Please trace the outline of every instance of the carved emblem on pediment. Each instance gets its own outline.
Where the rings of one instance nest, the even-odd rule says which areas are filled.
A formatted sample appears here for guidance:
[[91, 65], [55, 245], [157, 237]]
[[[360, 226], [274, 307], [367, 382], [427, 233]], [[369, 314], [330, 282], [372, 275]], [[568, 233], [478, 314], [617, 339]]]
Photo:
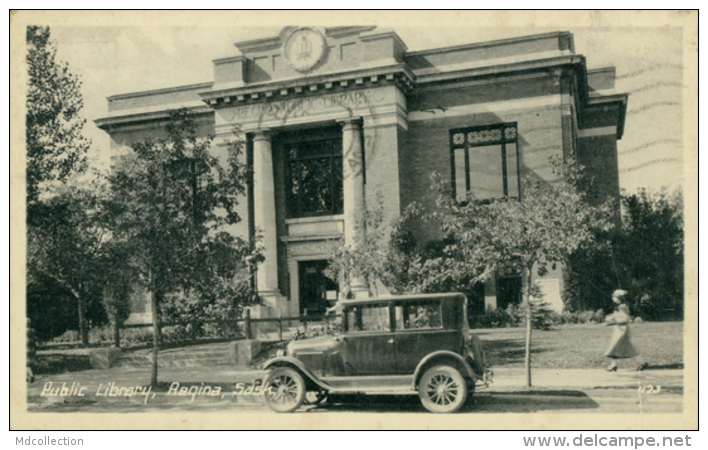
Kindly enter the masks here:
[[288, 35], [283, 45], [283, 51], [286, 59], [294, 70], [301, 72], [307, 72], [313, 69], [321, 63], [325, 58], [328, 49], [325, 38], [319, 31], [313, 28], [306, 27], [296, 29]]

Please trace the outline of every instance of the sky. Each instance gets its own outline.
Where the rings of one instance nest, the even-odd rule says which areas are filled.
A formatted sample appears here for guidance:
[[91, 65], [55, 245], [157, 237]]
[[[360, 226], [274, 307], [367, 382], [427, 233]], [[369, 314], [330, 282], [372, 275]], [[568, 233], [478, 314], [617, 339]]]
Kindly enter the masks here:
[[[673, 26], [632, 26], [632, 17], [607, 17], [597, 13], [565, 20], [563, 16], [539, 16], [531, 27], [516, 15], [509, 15], [509, 22], [503, 17], [472, 13], [447, 21], [433, 15], [427, 22], [421, 15], [406, 21], [391, 11], [381, 17], [368, 16], [372, 23], [393, 28], [412, 51], [493, 40], [553, 31], [569, 31], [574, 35], [575, 53], [585, 55], [589, 69], [615, 65], [617, 73], [616, 91], [630, 93], [624, 136], [618, 144], [620, 187], [631, 193], [640, 188], [655, 190], [665, 187], [672, 190], [684, 184], [684, 139], [685, 51], [684, 29]], [[91, 122], [107, 114], [107, 97], [111, 95], [205, 82], [213, 80], [213, 59], [237, 55], [238, 51], [233, 44], [239, 41], [272, 36], [280, 31], [288, 17], [272, 16], [278, 24], [266, 27], [255, 26], [268, 20], [268, 13], [263, 13], [260, 21], [241, 17], [231, 25], [227, 19], [199, 26], [164, 26], [171, 21], [156, 20], [157, 26], [147, 26], [145, 20], [122, 20], [97, 22], [86, 18], [51, 25], [52, 38], [58, 49], [58, 58], [69, 63], [70, 70], [81, 77], [85, 107], [82, 114], [89, 120], [83, 132], [93, 141], [92, 160], [99, 164], [108, 160], [108, 136]]]

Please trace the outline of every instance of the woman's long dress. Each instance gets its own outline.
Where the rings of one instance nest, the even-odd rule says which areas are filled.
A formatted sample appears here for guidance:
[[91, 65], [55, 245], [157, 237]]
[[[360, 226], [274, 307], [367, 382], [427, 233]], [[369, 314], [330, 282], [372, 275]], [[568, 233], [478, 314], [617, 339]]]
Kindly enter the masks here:
[[636, 348], [631, 344], [629, 322], [630, 321], [629, 308], [624, 304], [620, 304], [614, 314], [608, 318], [608, 323], [614, 323], [613, 333], [610, 345], [605, 354], [606, 357], [613, 358], [631, 358], [637, 355]]

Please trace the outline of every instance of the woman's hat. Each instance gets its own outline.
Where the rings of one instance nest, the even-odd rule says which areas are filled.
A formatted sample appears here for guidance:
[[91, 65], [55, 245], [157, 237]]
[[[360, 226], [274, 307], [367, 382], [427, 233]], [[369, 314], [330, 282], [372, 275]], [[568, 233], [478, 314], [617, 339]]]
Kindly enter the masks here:
[[621, 298], [627, 295], [628, 292], [624, 290], [620, 289], [616, 290], [615, 290], [612, 295], [613, 298]]

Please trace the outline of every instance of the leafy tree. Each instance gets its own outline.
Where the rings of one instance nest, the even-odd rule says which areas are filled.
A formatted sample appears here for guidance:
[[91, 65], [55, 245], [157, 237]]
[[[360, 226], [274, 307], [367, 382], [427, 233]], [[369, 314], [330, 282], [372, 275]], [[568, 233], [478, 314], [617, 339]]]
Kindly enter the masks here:
[[70, 329], [77, 329], [78, 325], [77, 304], [75, 297], [65, 286], [54, 279], [41, 273], [36, 273], [33, 278], [33, 282], [27, 284], [27, 316], [30, 320], [36, 339], [40, 342], [46, 342]]
[[96, 267], [99, 271], [99, 277], [102, 287], [101, 298], [103, 307], [108, 316], [113, 329], [115, 348], [120, 347], [120, 329], [129, 316], [130, 312], [130, 299], [135, 293], [136, 285], [140, 275], [137, 254], [137, 249], [133, 248], [130, 242], [122, 241], [114, 237], [105, 246], [100, 258], [97, 262]]
[[660, 319], [672, 311], [676, 317], [681, 317], [683, 310], [683, 246], [683, 203], [681, 190], [671, 194], [664, 190], [652, 193], [641, 189], [637, 194], [624, 195], [622, 199], [623, 213], [623, 221], [622, 232], [614, 245], [624, 285], [631, 292], [633, 301], [638, 313], [652, 319]]
[[[30, 294], [54, 286], [56, 296], [55, 301], [61, 303], [63, 299], [70, 296], [76, 304], [74, 311], [78, 312], [78, 324], [81, 341], [84, 346], [88, 345], [88, 316], [93, 312], [94, 319], [103, 320], [100, 304], [100, 280], [95, 267], [99, 259], [107, 237], [106, 229], [98, 225], [96, 221], [98, 202], [95, 191], [74, 187], [64, 187], [57, 195], [41, 202], [34, 202], [32, 223], [28, 223], [27, 242], [28, 288], [28, 310], [31, 315], [43, 315], [49, 312], [45, 308], [50, 306]], [[33, 319], [34, 324], [50, 321], [57, 316], [50, 316], [43, 319]], [[51, 294], [47, 299], [51, 302]]]
[[599, 244], [591, 247], [584, 246], [572, 255], [565, 276], [565, 299], [567, 307], [574, 310], [599, 309], [611, 310], [613, 306], [609, 299], [609, 292], [622, 287], [630, 292], [628, 300], [636, 313], [650, 319], [663, 319], [673, 312], [673, 318], [682, 318], [683, 306], [683, 208], [681, 191], [670, 194], [665, 190], [652, 193], [641, 189], [638, 193], [622, 196], [622, 226], [613, 233], [599, 233], [594, 240]]
[[133, 153], [126, 156], [110, 177], [111, 197], [104, 209], [115, 239], [127, 242], [135, 249], [144, 282], [151, 293], [154, 337], [152, 383], [157, 383], [157, 350], [159, 346], [160, 322], [160, 311], [167, 294], [181, 291], [188, 295], [193, 295], [207, 303], [226, 296], [239, 296], [238, 303], [252, 302], [254, 298], [251, 292], [243, 292], [243, 287], [235, 277], [237, 271], [252, 268], [261, 258], [253, 243], [233, 237], [221, 229], [224, 225], [233, 224], [241, 220], [235, 208], [239, 195], [244, 195], [248, 173], [242, 161], [242, 142], [234, 139], [227, 147], [226, 167], [222, 166], [218, 158], [210, 154], [212, 137], [197, 137], [195, 117], [187, 110], [183, 109], [172, 113], [163, 138], [139, 142], [133, 146]]
[[564, 308], [570, 311], [604, 310], [607, 314], [614, 308], [610, 298], [610, 293], [622, 286], [618, 263], [613, 250], [612, 242], [617, 238], [613, 236], [622, 231], [614, 230], [610, 233], [597, 233], [591, 244], [583, 245], [569, 256], [564, 273], [563, 294]]
[[347, 245], [342, 238], [336, 249], [325, 272], [327, 276], [338, 281], [343, 291], [343, 297], [348, 298], [351, 294], [351, 283], [356, 279], [362, 279], [367, 285], [371, 295], [378, 296], [378, 290], [377, 281], [381, 280], [386, 277], [394, 249], [390, 246], [392, 237], [397, 233], [400, 220], [395, 220], [391, 223], [385, 223], [383, 217], [384, 212], [383, 201], [379, 191], [374, 202], [370, 202], [358, 218], [354, 228], [357, 232], [353, 245]]
[[435, 185], [440, 194], [437, 204], [439, 210], [429, 214], [429, 218], [439, 224], [449, 243], [444, 247], [442, 256], [428, 259], [420, 264], [417, 272], [421, 278], [420, 283], [437, 285], [445, 288], [451, 284], [473, 283], [490, 278], [501, 268], [511, 269], [523, 274], [523, 293], [526, 312], [526, 362], [527, 386], [531, 386], [530, 353], [531, 346], [533, 277], [535, 272], [542, 276], [547, 273], [549, 264], [566, 262], [569, 255], [583, 244], [594, 240], [594, 230], [609, 230], [612, 225], [609, 206], [593, 207], [586, 201], [583, 185], [582, 169], [572, 159], [565, 163], [551, 159], [557, 179], [549, 182], [527, 175], [522, 178], [522, 198], [518, 200], [504, 199], [488, 202], [477, 201], [473, 192], [468, 193], [467, 201], [462, 203], [456, 201], [445, 184], [437, 177]]
[[48, 27], [28, 26], [26, 36], [28, 47], [27, 59], [29, 80], [27, 96], [26, 129], [27, 160], [26, 173], [28, 212], [30, 207], [39, 198], [42, 182], [65, 181], [74, 173], [85, 168], [86, 154], [91, 143], [81, 134], [85, 121], [79, 114], [83, 106], [83, 102], [79, 77], [69, 72], [68, 64], [56, 60], [56, 48], [50, 40], [50, 31]]
[[[379, 278], [397, 293], [416, 293], [460, 291], [473, 296], [478, 282], [490, 279], [500, 268], [511, 269], [523, 274], [523, 287], [526, 322], [526, 359], [527, 384], [531, 386], [530, 354], [532, 325], [544, 328], [544, 305], [539, 292], [533, 281], [534, 274], [546, 275], [549, 264], [566, 263], [570, 255], [581, 246], [591, 244], [597, 232], [608, 232], [613, 226], [611, 204], [593, 207], [586, 200], [587, 181], [582, 174], [582, 169], [571, 157], [565, 162], [551, 159], [557, 179], [549, 182], [527, 175], [522, 180], [522, 199], [504, 199], [488, 202], [478, 201], [470, 191], [465, 202], [456, 201], [448, 186], [438, 175], [433, 175], [433, 188], [438, 191], [437, 210], [427, 213], [418, 205], [412, 204], [400, 219], [387, 226], [382, 225], [381, 214], [378, 208], [369, 208], [360, 220], [360, 231], [355, 247], [340, 246], [331, 262], [329, 275], [337, 276], [344, 285], [356, 277], [365, 277], [371, 286], [372, 280]], [[428, 242], [422, 249], [406, 231], [408, 219], [420, 216], [439, 227], [444, 238]]]
[[[43, 316], [32, 321], [35, 325], [44, 327], [44, 338], [50, 338], [65, 327], [52, 323], [60, 318], [48, 311], [64, 308], [78, 312], [78, 322], [82, 344], [88, 344], [88, 332], [87, 315], [93, 314], [100, 318], [100, 309], [88, 307], [95, 302], [95, 275], [90, 268], [101, 246], [102, 232], [91, 223], [95, 200], [90, 191], [67, 184], [73, 175], [83, 172], [86, 166], [86, 153], [90, 143], [81, 133], [85, 121], [79, 114], [83, 106], [79, 78], [69, 72], [68, 64], [56, 61], [56, 48], [50, 40], [49, 27], [28, 26], [26, 32], [28, 73], [29, 77], [26, 104], [26, 135], [27, 157], [26, 161], [28, 264], [28, 314]], [[77, 306], [68, 308], [64, 301], [71, 297]]]

